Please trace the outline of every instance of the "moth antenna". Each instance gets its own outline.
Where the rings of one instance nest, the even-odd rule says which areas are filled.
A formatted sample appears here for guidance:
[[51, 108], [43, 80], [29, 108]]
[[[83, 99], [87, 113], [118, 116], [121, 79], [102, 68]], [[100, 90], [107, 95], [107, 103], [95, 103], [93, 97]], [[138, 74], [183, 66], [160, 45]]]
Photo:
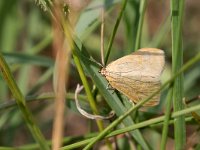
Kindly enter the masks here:
[[102, 66], [105, 66], [104, 55], [104, 8], [102, 8], [101, 11], [101, 58]]
[[81, 114], [87, 118], [91, 119], [100, 120], [105, 120], [110, 119], [115, 115], [114, 111], [111, 111], [108, 116], [103, 116], [90, 114], [81, 108], [80, 103], [79, 105], [78, 95], [81, 91], [83, 88], [83, 86], [81, 86], [78, 84], [77, 83], [77, 87], [75, 91], [75, 100], [76, 106], [78, 110]]
[[90, 57], [89, 60], [94, 63], [100, 66], [100, 67], [104, 68], [104, 66], [93, 58], [94, 57]]
[[93, 61], [101, 67], [104, 68], [104, 66], [100, 63], [96, 61]]

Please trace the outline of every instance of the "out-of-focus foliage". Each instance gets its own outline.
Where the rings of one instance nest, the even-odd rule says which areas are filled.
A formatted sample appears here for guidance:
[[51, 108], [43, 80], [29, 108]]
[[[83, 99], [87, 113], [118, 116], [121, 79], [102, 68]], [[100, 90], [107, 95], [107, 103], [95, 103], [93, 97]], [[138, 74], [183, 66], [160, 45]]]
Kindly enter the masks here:
[[[57, 36], [52, 34], [52, 19], [48, 11], [44, 11], [38, 3], [33, 0], [0, 0], [0, 53], [2, 53], [8, 64], [22, 93], [27, 97], [38, 95], [53, 91], [52, 86], [52, 68], [54, 65], [55, 56], [52, 45], [53, 39]], [[88, 53], [98, 62], [100, 62], [100, 16], [101, 12], [100, 8], [104, 6], [105, 10], [105, 49], [107, 49], [108, 44], [117, 16], [121, 7], [121, 1], [117, 0], [108, 1], [90, 0], [85, 1], [78, 0], [70, 2], [69, 7], [73, 7], [74, 11], [69, 12], [75, 14], [77, 18], [74, 30], [75, 34], [81, 41]], [[172, 56], [171, 49], [170, 20], [170, 5], [168, 1], [161, 1], [151, 0], [147, 2], [146, 11], [143, 24], [141, 39], [141, 47], [156, 47], [164, 50], [166, 55], [166, 62], [165, 69], [162, 76], [162, 83], [171, 77], [171, 60]], [[123, 56], [134, 52], [140, 14], [140, 0], [128, 1], [128, 3], [115, 38], [109, 60], [109, 62]], [[0, 146], [21, 146], [29, 143], [33, 143], [33, 140], [24, 124], [24, 122], [16, 106], [4, 109], [0, 107]], [[183, 41], [184, 59], [183, 64], [192, 58], [200, 52], [200, 46], [199, 42], [200, 36], [199, 20], [200, 16], [200, 1], [186, 1], [184, 14], [183, 27]], [[36, 120], [47, 139], [51, 139], [51, 135], [53, 115], [53, 108], [52, 97], [47, 97], [48, 101], [39, 100], [34, 102], [28, 103], [29, 108], [35, 116]], [[64, 136], [82, 135], [87, 133], [88, 125], [88, 121], [78, 114], [73, 99], [73, 95], [67, 98], [66, 106], [68, 109], [66, 116], [65, 126], [66, 130]], [[184, 97], [190, 99], [200, 94], [200, 61], [184, 73]], [[138, 121], [142, 121], [162, 113], [165, 108], [167, 89], [162, 93], [160, 105], [148, 110], [147, 112], [140, 112]], [[161, 133], [161, 126], [142, 131], [143, 135], [152, 148], [156, 149], [158, 144], [160, 144]], [[73, 59], [71, 59], [71, 70], [69, 74], [69, 83], [67, 92], [74, 92], [77, 83], [81, 82], [75, 65]], [[0, 106], [4, 106], [3, 103], [11, 103], [12, 96], [2, 76], [0, 74]], [[119, 136], [117, 142], [120, 149], [131, 149], [135, 143], [131, 141], [129, 136], [123, 135]], [[106, 114], [110, 109], [100, 92], [94, 92], [101, 114]], [[87, 111], [91, 110], [85, 100], [87, 99], [83, 93], [81, 99], [81, 104]], [[189, 132], [188, 139], [194, 133], [196, 133], [196, 127], [187, 127]], [[169, 148], [173, 147], [173, 136], [170, 132], [168, 144]], [[95, 82], [91, 81], [92, 76], [87, 77], [92, 88]], [[77, 142], [86, 137], [81, 137], [67, 143]], [[131, 106], [126, 100], [124, 110]], [[102, 79], [102, 84], [107, 84]], [[86, 71], [86, 75], [91, 74]], [[122, 96], [122, 100], [127, 99]], [[195, 102], [196, 106], [200, 102]], [[196, 124], [196, 122], [191, 122], [191, 124]], [[96, 127], [93, 123], [91, 126]], [[120, 123], [119, 127], [123, 127]], [[121, 113], [127, 111], [123, 110]]]

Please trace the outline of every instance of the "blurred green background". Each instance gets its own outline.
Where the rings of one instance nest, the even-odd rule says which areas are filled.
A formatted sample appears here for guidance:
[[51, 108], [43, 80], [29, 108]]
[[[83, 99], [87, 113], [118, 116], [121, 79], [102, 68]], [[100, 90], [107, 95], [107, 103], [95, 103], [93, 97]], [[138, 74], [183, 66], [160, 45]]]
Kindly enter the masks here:
[[[57, 38], [52, 32], [52, 19], [48, 12], [40, 5], [40, 1], [28, 0], [0, 0], [0, 51], [6, 59], [20, 89], [25, 96], [31, 96], [38, 95], [53, 91], [52, 84], [52, 75], [55, 57], [52, 44], [53, 38]], [[111, 32], [121, 5], [119, 0], [115, 0], [105, 3], [102, 1], [93, 0], [82, 1], [80, 0], [70, 1], [69, 7], [74, 8], [71, 13], [75, 13], [77, 18], [75, 29], [76, 34], [80, 39], [90, 54], [100, 63], [100, 25], [99, 21], [100, 17], [100, 8], [105, 4], [106, 11], [105, 14], [105, 49], [107, 47]], [[171, 46], [170, 23], [170, 6], [169, 1], [165, 1], [149, 0], [147, 4], [142, 33], [140, 47], [156, 47], [164, 50], [166, 55], [166, 64], [164, 72], [162, 76], [162, 83], [170, 78], [171, 70]], [[19, 111], [16, 106], [7, 107], [11, 102], [12, 96], [2, 76], [0, 76], [0, 146], [19, 146], [33, 142], [32, 138], [26, 127]], [[109, 60], [110, 62], [118, 58], [131, 53], [135, 50], [136, 34], [138, 29], [139, 1], [135, 0], [128, 3], [117, 33], [113, 46]], [[200, 50], [200, 46], [199, 42], [200, 36], [200, 24], [199, 20], [200, 16], [200, 1], [191, 1], [187, 0], [185, 5], [183, 29], [183, 35], [184, 63], [194, 57]], [[40, 100], [28, 103], [28, 105], [45, 136], [50, 140], [52, 132], [53, 108], [52, 98], [49, 100]], [[95, 123], [89, 121], [78, 114], [73, 101], [68, 101], [66, 105], [69, 109], [66, 114], [66, 118], [65, 122], [66, 130], [64, 134], [66, 136], [82, 135], [87, 133], [90, 125], [94, 131], [96, 128]], [[187, 100], [200, 94], [200, 62], [184, 73], [184, 96]], [[72, 94], [69, 99], [73, 100], [73, 94], [77, 83], [81, 82], [75, 66], [73, 60], [71, 60], [71, 67], [68, 90]], [[150, 111], [153, 113], [161, 111], [157, 114], [161, 114], [165, 108], [165, 99], [167, 91], [164, 91], [161, 99], [161, 104]], [[153, 136], [146, 134], [146, 138], [152, 138], [153, 148], [160, 142], [156, 142], [160, 137], [159, 131], [147, 131]], [[188, 127], [188, 137], [194, 129], [193, 127]], [[173, 141], [169, 140], [168, 145], [169, 147], [173, 145]], [[88, 105], [84, 102], [82, 104], [85, 109]], [[101, 102], [102, 108], [105, 104]], [[126, 142], [120, 141], [124, 144]]]

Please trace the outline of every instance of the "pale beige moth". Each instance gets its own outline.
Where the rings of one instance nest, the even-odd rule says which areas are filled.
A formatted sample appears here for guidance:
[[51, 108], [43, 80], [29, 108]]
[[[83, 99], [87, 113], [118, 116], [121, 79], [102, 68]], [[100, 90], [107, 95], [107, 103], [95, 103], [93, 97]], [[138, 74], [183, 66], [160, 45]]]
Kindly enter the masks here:
[[[164, 51], [159, 49], [153, 48], [142, 48], [131, 54], [118, 59], [112, 62], [107, 66], [106, 67], [101, 69], [101, 74], [105, 76], [109, 83], [112, 87], [113, 88], [119, 91], [129, 98], [131, 100], [136, 103], [146, 98], [156, 91], [161, 87], [161, 82], [160, 78], [164, 67], [165, 61]], [[159, 93], [155, 96], [149, 101], [142, 106], [154, 106], [158, 104], [160, 99], [160, 93]]]

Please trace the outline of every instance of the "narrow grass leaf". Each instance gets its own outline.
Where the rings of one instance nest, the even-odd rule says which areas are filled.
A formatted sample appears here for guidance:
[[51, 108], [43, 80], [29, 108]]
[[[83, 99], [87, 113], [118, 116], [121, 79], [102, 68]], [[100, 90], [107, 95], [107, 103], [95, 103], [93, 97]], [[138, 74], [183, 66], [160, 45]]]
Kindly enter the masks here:
[[[183, 62], [183, 56], [182, 37], [182, 26], [183, 22], [182, 21], [184, 6], [184, 0], [178, 1], [171, 0], [171, 8], [172, 22], [171, 26], [172, 30], [172, 73], [175, 74], [176, 74], [181, 67]], [[175, 149], [179, 150], [180, 149], [184, 149], [186, 141], [186, 136], [185, 121], [184, 116], [180, 116], [182, 117], [177, 118], [174, 124], [175, 130], [174, 134], [175, 140]], [[183, 74], [181, 74], [174, 80], [173, 87], [173, 107], [175, 112], [183, 109], [184, 107], [183, 100], [182, 102], [183, 96]]]
[[25, 99], [15, 81], [13, 76], [12, 75], [7, 63], [6, 62], [3, 57], [1, 53], [0, 56], [0, 70], [2, 73], [4, 79], [7, 83], [12, 93], [14, 98], [15, 98], [21, 112], [28, 127], [31, 133], [34, 138], [38, 143], [40, 145], [41, 149], [48, 150], [49, 150], [49, 148], [40, 130], [36, 124], [35, 123], [33, 117], [31, 113], [27, 107], [26, 104]]

